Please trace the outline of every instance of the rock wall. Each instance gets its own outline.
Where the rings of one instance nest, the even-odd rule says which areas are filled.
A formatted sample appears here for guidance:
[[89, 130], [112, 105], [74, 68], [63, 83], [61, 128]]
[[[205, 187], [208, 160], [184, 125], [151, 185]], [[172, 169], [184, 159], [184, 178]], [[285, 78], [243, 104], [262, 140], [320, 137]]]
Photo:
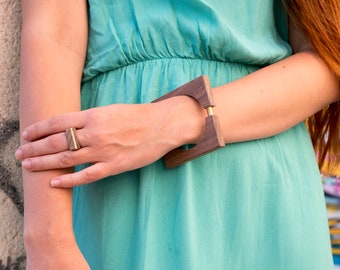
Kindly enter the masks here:
[[21, 181], [21, 174], [20, 163], [15, 160], [14, 156], [14, 152], [18, 145], [19, 140], [18, 107], [19, 66], [20, 40], [21, 18], [21, 0], [0, 0], [0, 270], [25, 269], [25, 258], [22, 229], [23, 225], [23, 195]]

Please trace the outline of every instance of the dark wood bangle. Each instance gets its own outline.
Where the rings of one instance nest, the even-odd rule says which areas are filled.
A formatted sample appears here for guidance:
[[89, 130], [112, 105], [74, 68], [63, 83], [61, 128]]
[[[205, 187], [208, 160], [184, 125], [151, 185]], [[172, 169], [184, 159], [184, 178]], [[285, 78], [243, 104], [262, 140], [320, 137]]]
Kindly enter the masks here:
[[189, 149], [177, 148], [171, 151], [164, 156], [165, 164], [167, 168], [173, 168], [191, 160], [199, 157], [219, 148], [224, 147], [225, 143], [218, 118], [213, 112], [213, 107], [215, 106], [208, 76], [201, 76], [185, 84], [152, 102], [157, 102], [168, 98], [183, 95], [188, 96], [194, 99], [206, 110], [208, 115], [205, 120], [205, 125], [203, 133], [195, 146]]

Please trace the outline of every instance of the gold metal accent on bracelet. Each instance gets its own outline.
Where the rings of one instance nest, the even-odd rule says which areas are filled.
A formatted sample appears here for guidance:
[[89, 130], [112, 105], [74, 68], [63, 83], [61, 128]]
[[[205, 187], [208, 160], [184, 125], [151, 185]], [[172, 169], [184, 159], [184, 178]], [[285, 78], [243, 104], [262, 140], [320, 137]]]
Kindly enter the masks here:
[[206, 108], [206, 109], [209, 116], [214, 115], [213, 107], [211, 106], [209, 107]]

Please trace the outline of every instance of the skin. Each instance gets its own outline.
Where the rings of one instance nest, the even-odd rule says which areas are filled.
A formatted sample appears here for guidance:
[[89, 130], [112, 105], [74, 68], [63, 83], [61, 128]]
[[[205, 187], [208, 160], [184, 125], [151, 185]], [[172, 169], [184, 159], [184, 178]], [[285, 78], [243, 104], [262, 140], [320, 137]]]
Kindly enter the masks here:
[[[36, 0], [22, 0], [23, 16], [21, 58], [20, 99], [20, 124], [22, 129], [35, 122], [60, 113], [78, 111], [80, 107], [79, 100], [80, 82], [86, 49], [87, 31], [87, 23], [86, 4], [84, 0], [60, 0], [56, 1]], [[27, 269], [89, 269], [87, 264], [76, 244], [72, 228], [72, 189], [50, 189], [50, 179], [61, 174], [70, 173], [72, 169], [58, 169], [47, 171], [33, 172], [23, 169], [24, 200], [24, 237], [27, 260]], [[26, 140], [22, 138], [21, 144], [26, 144]], [[35, 182], [40, 184], [37, 186], [31, 184]]]
[[[157, 160], [171, 150], [184, 144], [196, 142], [203, 130], [206, 113], [193, 99], [183, 96], [171, 98], [157, 103], [124, 105], [118, 104], [82, 111], [79, 104], [80, 82], [86, 49], [87, 35], [86, 1], [80, 0], [67, 1], [23, 0], [24, 18], [22, 40], [22, 65], [20, 95], [20, 116], [22, 132], [22, 143], [15, 156], [22, 161], [25, 198], [25, 244], [27, 252], [28, 269], [89, 269], [75, 242], [72, 227], [71, 187], [96, 181], [104, 177], [145, 166]], [[225, 142], [229, 143], [263, 138], [277, 134], [297, 124], [327, 105], [339, 99], [339, 81], [319, 56], [310, 49], [298, 33], [295, 27], [291, 27], [291, 41], [295, 51], [294, 55], [233, 82], [213, 89], [216, 106], [214, 111], [220, 120]], [[82, 149], [69, 152], [64, 131], [70, 127], [76, 127]], [[72, 166], [91, 162], [93, 165], [77, 173], [72, 173]]]
[[[203, 129], [203, 121], [205, 114], [194, 101], [186, 97], [177, 97], [154, 104], [132, 105], [113, 105], [75, 113], [60, 115], [34, 125], [25, 130], [23, 135], [27, 140], [34, 141], [41, 137], [45, 138], [21, 147], [17, 155], [20, 159], [24, 159], [23, 164], [24, 168], [31, 171], [41, 171], [53, 168], [68, 167], [90, 162], [95, 164], [82, 171], [61, 176], [53, 179], [52, 185], [56, 187], [70, 187], [95, 181], [107, 176], [142, 167], [153, 162], [161, 157], [172, 149], [184, 144], [197, 141]], [[338, 99], [338, 86], [336, 77], [330, 72], [321, 59], [311, 51], [305, 51], [295, 55], [234, 82], [215, 88], [214, 92], [216, 103], [215, 114], [219, 116], [224, 137], [226, 143], [236, 142], [261, 138], [277, 134], [291, 127], [305, 119], [328, 104]], [[71, 126], [78, 128], [78, 136], [82, 149], [74, 152], [68, 151], [64, 130]], [[137, 121], [135, 115], [142, 115]], [[251, 84], [252, 92], [248, 91]], [[184, 139], [183, 134], [188, 135]]]

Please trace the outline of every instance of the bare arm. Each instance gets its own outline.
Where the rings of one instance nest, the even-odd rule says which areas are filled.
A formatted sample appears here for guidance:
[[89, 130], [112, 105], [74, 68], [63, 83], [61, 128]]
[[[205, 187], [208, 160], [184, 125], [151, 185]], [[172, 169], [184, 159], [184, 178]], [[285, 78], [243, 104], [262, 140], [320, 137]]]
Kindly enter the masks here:
[[[50, 136], [46, 139], [36, 141], [21, 148], [21, 152], [18, 158], [24, 159], [23, 166], [31, 171], [63, 167], [86, 163], [93, 163], [93, 165], [79, 172], [56, 177], [53, 185], [61, 187], [68, 187], [95, 181], [107, 176], [142, 167], [158, 159], [163, 155], [173, 149], [184, 144], [196, 142], [203, 129], [205, 113], [191, 98], [181, 96], [150, 104], [134, 105], [111, 105], [76, 113], [66, 114], [35, 124], [27, 129], [26, 138], [31, 141], [37, 140], [41, 136]], [[296, 30], [292, 27], [291, 34], [292, 44], [297, 53], [283, 60], [255, 72], [238, 80], [213, 89], [216, 103], [215, 114], [219, 117], [226, 143], [236, 142], [263, 138], [277, 134], [297, 124], [327, 105], [339, 99], [339, 81], [318, 55], [308, 48]], [[83, 149], [73, 152], [67, 151], [67, 144], [62, 131], [69, 126], [79, 127], [78, 136]], [[56, 154], [51, 153], [47, 148], [50, 142], [57, 139], [61, 141]], [[59, 127], [51, 127], [50, 123], [58, 119]]]
[[217, 103], [216, 110], [216, 114], [221, 115], [221, 119], [224, 136], [226, 142], [235, 142], [266, 137], [277, 134], [299, 123], [331, 103], [337, 101], [340, 97], [339, 79], [335, 75], [318, 55], [313, 50], [307, 42], [301, 30], [297, 28], [293, 20], [291, 18], [289, 28], [289, 35], [290, 41], [294, 54], [290, 57], [269, 66], [231, 83], [215, 88], [215, 94]]
[[[80, 82], [84, 60], [87, 40], [86, 1], [82, 0], [59, 0], [55, 1], [37, 0], [23, 0], [23, 16], [20, 89], [20, 124], [22, 130], [34, 122], [61, 113], [76, 111], [80, 109]], [[58, 262], [58, 254], [70, 254], [64, 257], [65, 262], [71, 255], [79, 256], [72, 229], [72, 210], [71, 203], [72, 197], [70, 189], [60, 190], [51, 189], [49, 182], [52, 177], [70, 172], [70, 169], [57, 169], [43, 172], [30, 172], [23, 170], [25, 210], [25, 223], [24, 231], [28, 268], [40, 269], [47, 269], [47, 264], [51, 264], [57, 269], [70, 269], [61, 267], [63, 262]], [[75, 256], [72, 263], [78, 263]], [[22, 144], [26, 143], [23, 139]]]
[[226, 143], [227, 142], [236, 142], [266, 137], [274, 135], [284, 131], [309, 117], [327, 105], [339, 99], [339, 85], [336, 77], [316, 54], [310, 51], [298, 53], [286, 59], [251, 74], [241, 79], [215, 89], [215, 98], [217, 103], [216, 110], [216, 114], [219, 115]]

